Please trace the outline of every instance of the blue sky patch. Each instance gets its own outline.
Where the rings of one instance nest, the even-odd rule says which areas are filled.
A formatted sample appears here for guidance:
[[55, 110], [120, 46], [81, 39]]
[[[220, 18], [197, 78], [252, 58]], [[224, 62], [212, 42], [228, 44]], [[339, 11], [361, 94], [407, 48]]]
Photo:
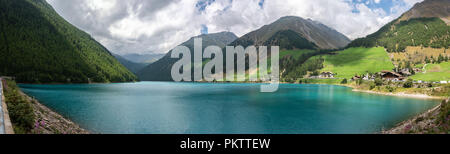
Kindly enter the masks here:
[[360, 12], [356, 7], [356, 5], [361, 4], [363, 4], [367, 6], [368, 8], [373, 9], [383, 9], [386, 13], [388, 15], [395, 13], [396, 13], [395, 10], [391, 11], [391, 8], [395, 6], [404, 6], [407, 4], [402, 0], [379, 0], [377, 4], [376, 0], [349, 0], [348, 3], [353, 6], [353, 8], [352, 12], [354, 13], [358, 13]]
[[205, 10], [207, 6], [208, 6], [215, 2], [215, 0], [199, 0], [196, 5], [196, 8], [201, 12]]
[[201, 34], [208, 34], [208, 27], [204, 24], [202, 24], [201, 27]]
[[262, 7], [263, 9], [264, 5], [265, 0], [260, 0], [258, 4], [260, 7], [261, 9]]

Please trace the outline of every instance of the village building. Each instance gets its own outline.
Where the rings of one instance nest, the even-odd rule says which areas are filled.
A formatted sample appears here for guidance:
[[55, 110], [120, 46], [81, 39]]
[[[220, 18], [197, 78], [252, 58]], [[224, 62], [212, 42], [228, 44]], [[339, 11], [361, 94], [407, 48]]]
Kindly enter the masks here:
[[418, 68], [413, 68], [413, 71], [417, 73], [422, 72], [422, 69]]
[[386, 80], [395, 81], [402, 81], [406, 78], [404, 77], [400, 74], [392, 71], [382, 71], [381, 74], [382, 79]]
[[355, 76], [351, 78], [353, 79], [351, 80], [355, 81], [361, 79], [361, 77], [359, 76]]
[[331, 72], [322, 72], [319, 76], [319, 78], [334, 78], [335, 74]]
[[401, 75], [406, 76], [411, 76], [412, 74], [410, 70], [411, 69], [406, 68], [404, 69], [403, 69], [400, 71], [399, 72]]
[[375, 74], [371, 74], [367, 73], [366, 75], [362, 76], [363, 80], [372, 81], [374, 81], [376, 77], [376, 75]]

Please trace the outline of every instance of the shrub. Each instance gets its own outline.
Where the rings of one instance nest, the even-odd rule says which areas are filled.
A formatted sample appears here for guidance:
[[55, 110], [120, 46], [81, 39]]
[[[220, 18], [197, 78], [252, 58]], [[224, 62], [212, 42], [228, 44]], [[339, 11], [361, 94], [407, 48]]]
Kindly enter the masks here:
[[11, 81], [7, 81], [8, 88], [5, 91], [5, 101], [7, 105], [12, 124], [13, 124], [14, 130], [16, 134], [24, 134], [30, 132], [33, 127], [33, 125], [35, 118], [33, 111], [33, 109], [31, 103], [27, 100], [20, 94], [16, 85], [15, 82]]
[[348, 83], [347, 79], [343, 79], [341, 83], [342, 84], [347, 84]]
[[378, 86], [382, 86], [383, 84], [383, 80], [380, 78], [376, 78], [375, 81], [375, 85]]
[[386, 86], [386, 89], [390, 92], [394, 92], [395, 90], [395, 88], [390, 86]]
[[314, 76], [318, 76], [320, 74], [319, 71], [312, 71], [314, 72], [310, 75]]
[[450, 108], [449, 101], [448, 103], [445, 99], [441, 104], [441, 108], [438, 117], [438, 123], [442, 126], [446, 126], [441, 128], [441, 130], [442, 128], [444, 132], [448, 132], [449, 131], [449, 127], [448, 126], [450, 123]]
[[415, 121], [417, 123], [421, 122], [425, 120], [424, 117], [420, 116], [422, 117], [418, 117]]
[[364, 83], [364, 82], [363, 78], [359, 78], [361, 79], [356, 80], [356, 84], [360, 85]]
[[370, 90], [374, 89], [376, 86], [374, 83], [370, 83]]
[[411, 79], [409, 79], [404, 83], [403, 87], [406, 88], [411, 88], [413, 85], [413, 80]]

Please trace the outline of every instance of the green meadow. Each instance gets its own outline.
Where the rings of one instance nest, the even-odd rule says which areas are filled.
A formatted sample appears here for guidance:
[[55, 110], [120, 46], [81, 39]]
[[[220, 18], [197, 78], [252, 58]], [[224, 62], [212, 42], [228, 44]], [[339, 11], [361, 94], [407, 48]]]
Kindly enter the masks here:
[[[357, 74], [374, 73], [379, 72], [383, 70], [391, 70], [395, 68], [391, 61], [387, 53], [383, 47], [379, 47], [377, 48], [351, 48], [341, 51], [336, 52], [335, 55], [321, 55], [324, 60], [324, 67], [320, 72], [331, 72], [335, 73], [337, 78], [350, 78]], [[320, 56], [316, 56], [312, 58], [317, 58]]]
[[[309, 59], [308, 61], [318, 58], [322, 57], [325, 61], [324, 62], [324, 68], [319, 71], [323, 72], [330, 71], [330, 72], [337, 73], [336, 78], [350, 78], [357, 74], [364, 74], [368, 72], [373, 73], [379, 72], [383, 70], [391, 70], [395, 68], [391, 61], [387, 53], [384, 48], [350, 48], [345, 50], [336, 52], [332, 54], [315, 56]], [[318, 51], [310, 50], [284, 50], [280, 52], [280, 59], [281, 59], [287, 56], [292, 56], [293, 59], [298, 60], [303, 56]], [[249, 76], [258, 76], [258, 71], [247, 72], [246, 78], [248, 79]], [[270, 67], [271, 61], [269, 57], [267, 70], [270, 74], [271, 70]], [[322, 83], [323, 81], [308, 80], [307, 82], [316, 83], [314, 82]], [[339, 83], [341, 80], [337, 81], [331, 80], [324, 80], [327, 82]], [[281, 70], [284, 68], [280, 68], [280, 72]]]
[[418, 73], [415, 75], [411, 76], [411, 78], [415, 80], [430, 81], [450, 81], [450, 62], [443, 62], [439, 64], [427, 64], [427, 65], [425, 68], [425, 70], [427, 70], [422, 73]]

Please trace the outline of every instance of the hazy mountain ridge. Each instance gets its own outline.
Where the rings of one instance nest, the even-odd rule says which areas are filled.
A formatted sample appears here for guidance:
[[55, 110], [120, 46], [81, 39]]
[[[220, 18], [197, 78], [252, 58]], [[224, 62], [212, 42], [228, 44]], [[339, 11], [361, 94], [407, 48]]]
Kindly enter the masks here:
[[138, 72], [147, 66], [149, 64], [143, 63], [137, 63], [129, 60], [119, 55], [115, 54], [112, 55], [123, 65], [132, 72], [136, 74]]
[[154, 62], [155, 62], [163, 57], [164, 57], [165, 54], [157, 54], [159, 53], [151, 54], [140, 54], [134, 53], [132, 54], [128, 54], [120, 55], [121, 57], [126, 59], [127, 60], [131, 62], [138, 63], [146, 64], [150, 64]]

